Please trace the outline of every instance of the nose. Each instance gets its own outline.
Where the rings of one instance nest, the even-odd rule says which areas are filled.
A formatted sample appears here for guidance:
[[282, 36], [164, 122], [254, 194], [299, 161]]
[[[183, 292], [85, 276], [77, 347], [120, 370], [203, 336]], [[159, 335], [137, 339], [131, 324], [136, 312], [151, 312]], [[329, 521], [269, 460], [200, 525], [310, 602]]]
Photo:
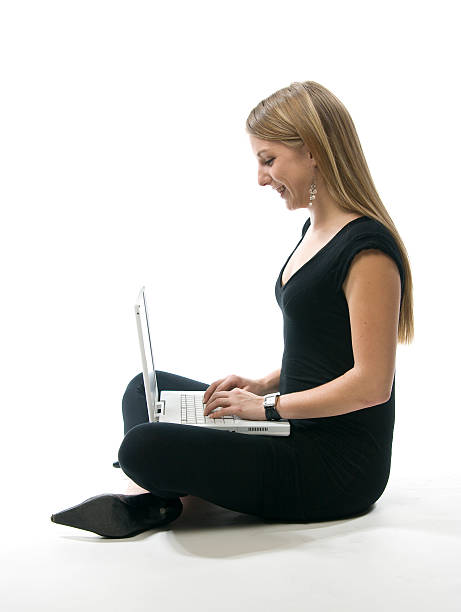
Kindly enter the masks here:
[[258, 171], [258, 183], [260, 186], [264, 186], [271, 183], [271, 178], [266, 174], [268, 173], [264, 170], [262, 169]]

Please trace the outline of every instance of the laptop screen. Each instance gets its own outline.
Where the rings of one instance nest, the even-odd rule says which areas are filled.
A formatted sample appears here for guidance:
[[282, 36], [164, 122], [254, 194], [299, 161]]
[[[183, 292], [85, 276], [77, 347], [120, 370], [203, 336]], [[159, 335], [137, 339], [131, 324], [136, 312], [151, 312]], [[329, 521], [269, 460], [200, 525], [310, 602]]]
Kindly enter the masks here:
[[155, 371], [152, 348], [150, 331], [148, 318], [147, 303], [144, 286], [139, 293], [137, 302], [135, 306], [138, 328], [141, 352], [142, 353], [144, 386], [146, 391], [146, 401], [149, 395], [148, 408], [150, 403], [155, 415], [155, 407], [156, 403], [159, 399], [158, 394], [158, 389]]

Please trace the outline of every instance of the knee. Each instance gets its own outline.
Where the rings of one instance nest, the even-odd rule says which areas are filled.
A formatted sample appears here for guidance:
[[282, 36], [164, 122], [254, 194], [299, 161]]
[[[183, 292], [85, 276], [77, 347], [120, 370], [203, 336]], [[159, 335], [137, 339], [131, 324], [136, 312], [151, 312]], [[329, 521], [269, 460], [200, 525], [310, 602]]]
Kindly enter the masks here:
[[125, 434], [118, 451], [118, 460], [122, 468], [126, 467], [131, 468], [139, 461], [139, 457], [143, 452], [145, 435], [144, 430], [149, 423], [141, 423], [134, 426]]
[[141, 390], [144, 394], [144, 379], [141, 371], [140, 373], [130, 380], [125, 390], [124, 397], [125, 397], [133, 393], [139, 393]]
[[147, 462], [154, 465], [161, 458], [163, 453], [167, 450], [171, 443], [171, 437], [168, 436], [170, 423], [158, 423], [146, 422], [133, 426], [125, 435], [118, 450], [118, 460], [122, 468], [126, 468], [132, 471], [135, 471]]
[[[141, 372], [131, 379], [127, 386], [125, 391], [125, 395], [129, 395], [130, 393], [137, 392], [145, 392], [144, 386], [144, 382], [143, 373]], [[158, 386], [161, 388], [160, 382], [163, 378], [166, 373], [160, 370], [156, 370], [156, 375]]]

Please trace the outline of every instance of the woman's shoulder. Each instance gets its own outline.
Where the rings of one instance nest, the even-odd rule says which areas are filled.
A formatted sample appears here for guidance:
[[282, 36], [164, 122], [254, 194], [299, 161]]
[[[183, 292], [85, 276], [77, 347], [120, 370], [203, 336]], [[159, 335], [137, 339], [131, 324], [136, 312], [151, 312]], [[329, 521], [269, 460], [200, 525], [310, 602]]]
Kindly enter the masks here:
[[394, 238], [390, 230], [381, 222], [369, 216], [364, 215], [354, 219], [351, 223], [347, 224], [347, 230], [346, 235], [351, 237], [369, 235], [382, 236], [393, 241]]
[[344, 233], [343, 240], [337, 244], [337, 256], [339, 268], [346, 271], [352, 260], [360, 251], [370, 249], [378, 249], [390, 256], [396, 262], [403, 283], [405, 278], [405, 274], [403, 260], [399, 247], [392, 233], [384, 224], [377, 220], [368, 216], [364, 216], [359, 219], [348, 227], [348, 231]]

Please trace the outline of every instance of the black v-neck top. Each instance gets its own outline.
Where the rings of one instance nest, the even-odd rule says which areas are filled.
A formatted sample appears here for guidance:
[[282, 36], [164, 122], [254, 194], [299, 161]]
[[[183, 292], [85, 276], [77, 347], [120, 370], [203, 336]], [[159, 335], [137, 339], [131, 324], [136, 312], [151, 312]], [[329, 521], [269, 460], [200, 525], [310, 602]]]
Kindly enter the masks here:
[[[304, 223], [301, 239], [285, 263], [276, 281], [275, 295], [283, 316], [284, 351], [282, 361], [279, 391], [281, 395], [309, 389], [326, 383], [340, 376], [353, 367], [354, 363], [348, 305], [342, 287], [352, 260], [358, 252], [364, 249], [378, 249], [392, 257], [398, 267], [401, 279], [402, 297], [405, 277], [402, 259], [397, 244], [389, 230], [382, 223], [363, 215], [351, 221], [338, 231], [330, 241], [307, 261], [282, 287], [282, 274], [288, 262], [310, 226], [310, 218]], [[395, 374], [391, 396], [386, 403], [342, 415], [305, 419], [289, 419], [292, 427], [338, 430], [361, 433], [380, 448], [392, 441], [394, 421]]]

